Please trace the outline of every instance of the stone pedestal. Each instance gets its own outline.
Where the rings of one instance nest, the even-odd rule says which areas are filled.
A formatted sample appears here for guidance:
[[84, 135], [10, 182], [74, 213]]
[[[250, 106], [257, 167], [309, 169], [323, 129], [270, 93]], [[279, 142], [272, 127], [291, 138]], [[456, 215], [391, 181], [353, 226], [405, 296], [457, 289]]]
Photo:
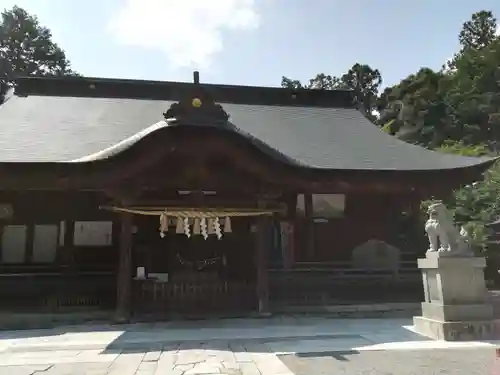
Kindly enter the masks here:
[[493, 335], [493, 307], [489, 302], [484, 277], [484, 268], [486, 263], [484, 258], [443, 256], [443, 253], [433, 252], [427, 254], [427, 258], [418, 260], [418, 266], [422, 271], [425, 300], [422, 304], [422, 316], [414, 317], [414, 329], [418, 333], [434, 339], [451, 341], [491, 339]]

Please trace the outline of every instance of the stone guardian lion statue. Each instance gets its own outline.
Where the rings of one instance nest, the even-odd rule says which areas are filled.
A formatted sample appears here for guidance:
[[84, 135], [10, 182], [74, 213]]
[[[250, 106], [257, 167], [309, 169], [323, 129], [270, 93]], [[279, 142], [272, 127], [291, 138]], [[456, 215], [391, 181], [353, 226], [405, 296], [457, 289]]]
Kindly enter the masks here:
[[460, 256], [471, 256], [472, 253], [468, 239], [468, 235], [464, 228], [459, 231], [455, 226], [448, 210], [442, 202], [436, 202], [438, 203], [431, 204], [428, 209], [429, 218], [426, 222], [425, 226], [425, 230], [428, 236], [430, 247], [429, 245], [428, 253], [437, 252], [441, 255]]

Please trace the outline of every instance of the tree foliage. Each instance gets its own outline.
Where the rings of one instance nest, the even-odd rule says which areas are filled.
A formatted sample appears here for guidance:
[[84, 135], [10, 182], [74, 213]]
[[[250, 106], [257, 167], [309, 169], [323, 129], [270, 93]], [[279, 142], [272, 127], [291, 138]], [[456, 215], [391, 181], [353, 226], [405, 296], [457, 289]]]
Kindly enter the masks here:
[[[446, 70], [437, 71], [423, 69], [392, 87], [386, 88], [379, 97], [378, 108], [382, 113], [379, 124], [386, 131], [405, 140], [442, 152], [453, 153], [468, 156], [494, 155], [499, 153], [500, 131], [500, 38], [496, 36], [497, 22], [492, 13], [487, 11], [481, 11], [472, 15], [471, 19], [464, 23], [458, 37], [461, 47]], [[486, 174], [484, 180], [456, 190], [447, 200], [448, 207], [453, 211], [456, 222], [465, 225], [477, 250], [484, 250], [489, 233], [486, 225], [500, 217], [500, 165], [495, 165]], [[401, 132], [401, 128], [411, 130]]]
[[24, 75], [56, 76], [67, 75], [74, 75], [64, 51], [53, 41], [50, 30], [40, 24], [37, 18], [20, 7], [15, 6], [9, 10], [5, 10], [1, 13], [0, 32], [0, 104], [6, 92], [13, 83], [17, 75]]
[[483, 10], [475, 13], [471, 16], [471, 19], [463, 24], [459, 36], [459, 41], [461, 48], [459, 52], [454, 55], [452, 59], [445, 64], [445, 68], [451, 70], [455, 69], [457, 59], [459, 59], [462, 54], [468, 50], [479, 50], [489, 45], [496, 36], [497, 28], [497, 21], [492, 12]]
[[[282, 86], [294, 88], [336, 89], [343, 88], [353, 89], [361, 105], [361, 110], [386, 132], [405, 141], [442, 152], [473, 156], [500, 154], [500, 36], [496, 35], [498, 24], [492, 12], [483, 10], [473, 14], [458, 33], [460, 48], [444, 68], [439, 71], [424, 67], [392, 86], [380, 90], [382, 78], [378, 70], [363, 64], [355, 64], [348, 72], [338, 77], [319, 73], [304, 86], [298, 81], [283, 77]], [[500, 218], [500, 165], [494, 165], [486, 175], [484, 180], [457, 190], [448, 198], [446, 203], [453, 213], [457, 222], [466, 226], [477, 248], [482, 249], [488, 236], [487, 223]], [[371, 115], [374, 111], [381, 113], [377, 119]]]
[[462, 51], [469, 49], [479, 50], [489, 45], [496, 35], [497, 25], [497, 20], [491, 11], [484, 11], [484, 10], [473, 14], [470, 20], [464, 23], [462, 29], [459, 34], [459, 40], [462, 47]]
[[375, 107], [377, 100], [378, 91], [382, 83], [382, 77], [380, 71], [376, 69], [372, 69], [369, 65], [356, 63], [344, 74], [338, 77], [322, 73], [318, 74], [314, 78], [310, 79], [308, 83], [304, 85], [300, 81], [291, 79], [286, 77], [282, 77], [282, 87], [296, 89], [300, 89], [304, 88], [313, 89], [331, 90], [338, 89], [349, 89], [353, 91], [363, 113], [369, 118], [374, 120], [373, 111]]
[[427, 68], [423, 68], [415, 74], [411, 75], [396, 85], [385, 89], [380, 96], [377, 103], [378, 110], [382, 112], [380, 124], [388, 132], [408, 141], [432, 148], [439, 147], [443, 142], [451, 140], [464, 143], [464, 145], [487, 144], [491, 150], [496, 150], [500, 137], [500, 38], [495, 35], [497, 24], [491, 12], [482, 11], [472, 15], [471, 21], [465, 22], [459, 36], [461, 49], [455, 56], [452, 69], [447, 69], [437, 72]]
[[[487, 244], [491, 233], [488, 224], [500, 218], [500, 202], [498, 198], [500, 193], [500, 163], [496, 163], [485, 175], [484, 180], [478, 181], [455, 190], [445, 201], [452, 213], [455, 221], [459, 225], [464, 226], [472, 241], [473, 248], [477, 252], [484, 252], [488, 250]], [[447, 153], [458, 154], [465, 156], [484, 156], [490, 153], [486, 145], [482, 144], [471, 146], [466, 146], [461, 142], [446, 141], [436, 150]], [[422, 202], [422, 211], [426, 213], [426, 209], [432, 200]]]

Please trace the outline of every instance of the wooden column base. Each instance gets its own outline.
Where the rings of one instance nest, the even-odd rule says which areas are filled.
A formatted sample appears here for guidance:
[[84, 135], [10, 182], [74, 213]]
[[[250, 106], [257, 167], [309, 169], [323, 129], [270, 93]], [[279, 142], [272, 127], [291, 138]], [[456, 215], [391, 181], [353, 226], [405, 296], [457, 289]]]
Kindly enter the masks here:
[[113, 319], [113, 323], [116, 324], [126, 324], [130, 323], [131, 319], [131, 315], [129, 312], [125, 311], [120, 311], [122, 312], [116, 311]]

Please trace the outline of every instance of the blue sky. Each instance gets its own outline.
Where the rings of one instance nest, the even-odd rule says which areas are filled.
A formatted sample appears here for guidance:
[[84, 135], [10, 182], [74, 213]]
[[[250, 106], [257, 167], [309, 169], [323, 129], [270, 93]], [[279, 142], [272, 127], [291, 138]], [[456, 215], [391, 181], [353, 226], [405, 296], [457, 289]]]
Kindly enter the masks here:
[[65, 50], [75, 70], [88, 76], [184, 81], [192, 80], [192, 70], [199, 70], [202, 82], [274, 86], [280, 85], [282, 75], [305, 81], [320, 72], [339, 76], [356, 62], [367, 64], [382, 71], [384, 86], [393, 84], [424, 66], [438, 69], [458, 48], [458, 33], [462, 25], [474, 11], [491, 10], [500, 18], [500, 0], [421, 0], [417, 1], [377, 0], [146, 0], [0, 0], [0, 9], [18, 5], [38, 16], [41, 22], [52, 30], [55, 40]]

